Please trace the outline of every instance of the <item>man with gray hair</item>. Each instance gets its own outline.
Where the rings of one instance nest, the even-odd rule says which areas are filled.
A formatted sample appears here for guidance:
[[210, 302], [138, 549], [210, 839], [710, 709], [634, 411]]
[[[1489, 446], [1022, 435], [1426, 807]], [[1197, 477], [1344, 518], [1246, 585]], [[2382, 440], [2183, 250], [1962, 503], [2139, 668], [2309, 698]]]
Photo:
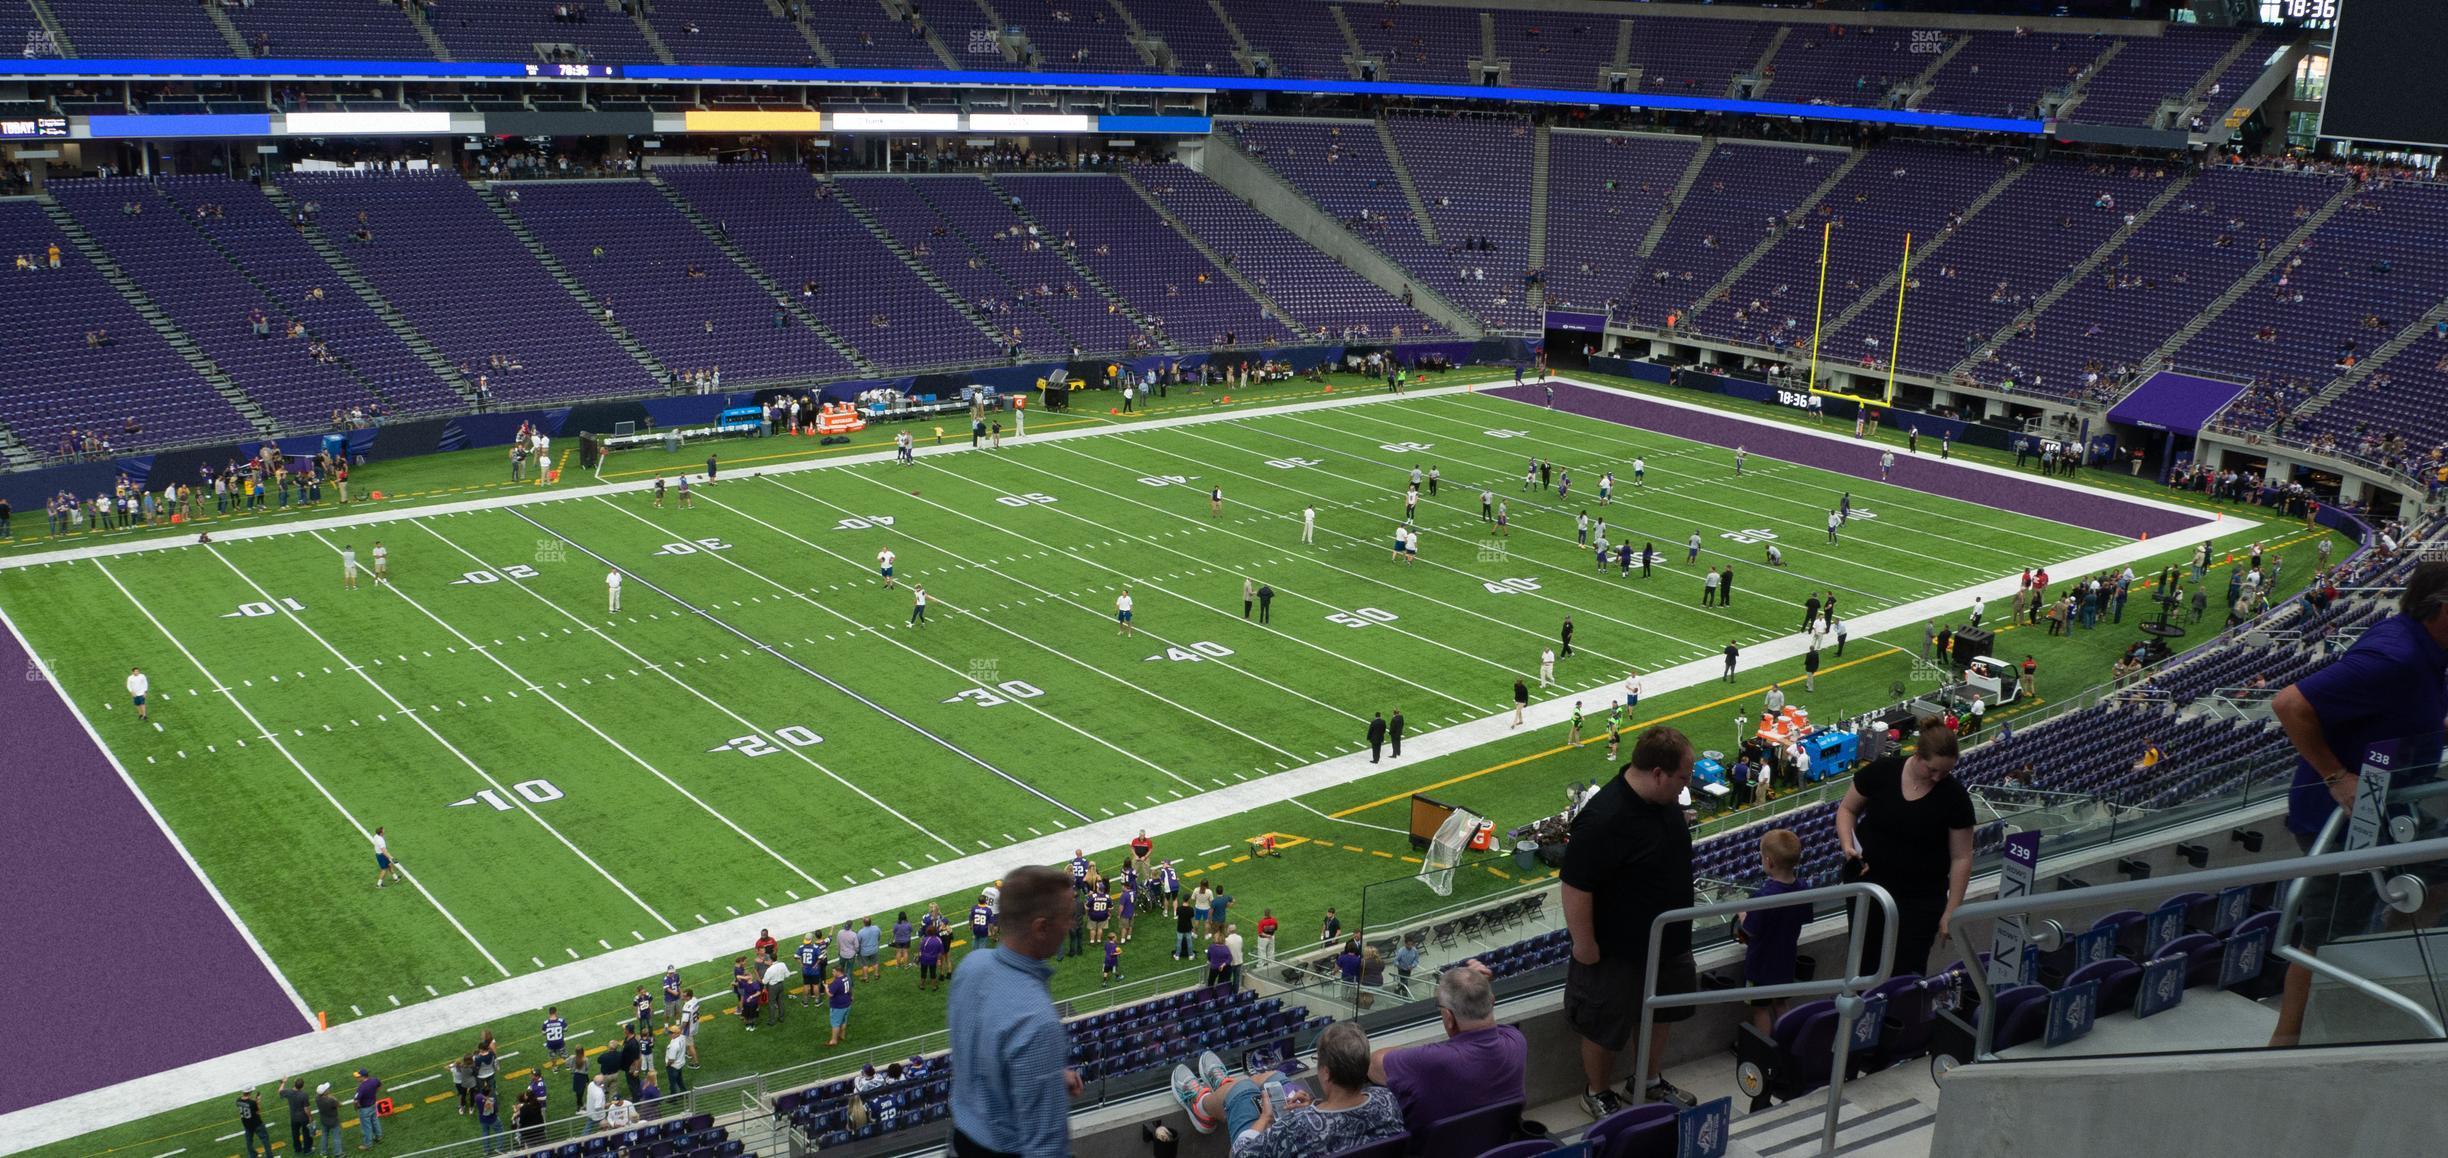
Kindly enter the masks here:
[[1415, 1131], [1429, 1122], [1463, 1112], [1525, 1099], [1526, 1039], [1520, 1029], [1496, 1023], [1491, 972], [1475, 958], [1441, 973], [1435, 990], [1446, 1040], [1405, 1047], [1385, 1047], [1372, 1052], [1368, 1078], [1394, 1091]]
[[1369, 1083], [1371, 1060], [1366, 1035], [1355, 1022], [1343, 1021], [1328, 1026], [1317, 1041], [1317, 1063], [1321, 1087], [1319, 1097], [1297, 1089], [1287, 1095], [1281, 1082], [1228, 1075], [1219, 1057], [1211, 1051], [1201, 1055], [1197, 1074], [1187, 1066], [1176, 1066], [1172, 1086], [1198, 1133], [1210, 1133], [1222, 1122], [1231, 1134], [1230, 1158], [1307, 1158], [1338, 1153], [1400, 1135], [1404, 1130], [1402, 1111], [1392, 1091]]

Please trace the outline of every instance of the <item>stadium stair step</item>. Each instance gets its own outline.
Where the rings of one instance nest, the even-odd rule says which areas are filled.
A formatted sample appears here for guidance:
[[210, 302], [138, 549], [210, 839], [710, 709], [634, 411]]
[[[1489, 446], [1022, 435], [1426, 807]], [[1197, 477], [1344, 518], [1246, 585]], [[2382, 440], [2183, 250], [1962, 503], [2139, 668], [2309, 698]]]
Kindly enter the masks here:
[[2090, 79], [2101, 74], [2122, 51], [2127, 43], [2122, 40], [2112, 40], [2107, 49], [2082, 72], [2074, 83], [2073, 91], [2057, 106], [2053, 119], [2062, 120], [2073, 119], [2082, 102], [2089, 94], [2086, 85]]
[[1697, 316], [1727, 292], [1795, 228], [1809, 220], [1823, 199], [1845, 179], [1867, 154], [1867, 150], [1858, 148], [1851, 151], [1806, 200], [1787, 215], [1783, 227], [1765, 234], [1748, 253], [1694, 301], [1687, 304], [1686, 316]]
[[1356, 79], [1358, 75], [1358, 62], [1366, 55], [1342, 5], [1330, 5], [1328, 11], [1341, 33], [1345, 47], [1344, 58], [1347, 70], [1347, 79]]
[[[1302, 330], [1309, 328], [1249, 279], [1191, 230], [1133, 177], [1125, 172], [1120, 179], [1148, 205], [1162, 220], [1244, 292], [1260, 303], [1274, 316]], [[1122, 302], [1124, 312], [1145, 328], [1147, 323], [1126, 302]]]
[[5, 461], [8, 470], [31, 470], [41, 465], [38, 459], [4, 423], [0, 423], [0, 461]]
[[[1234, 45], [1233, 54], [1245, 73], [1254, 75], [1257, 71], [1254, 61], [1258, 53], [1227, 9], [1222, 0], [1203, 0], [1210, 8], [1231, 38]], [[1186, 2], [1200, 2], [1200, 0], [1186, 0]]]
[[1551, 141], [1551, 127], [1541, 123], [1533, 129], [1530, 198], [1530, 230], [1527, 265], [1531, 269], [1543, 269], [1547, 262]]
[[1440, 246], [1444, 244], [1438, 235], [1434, 221], [1426, 209], [1424, 201], [1391, 133], [1390, 126], [1383, 116], [1374, 119], [1372, 123], [1391, 171], [1425, 240], [1432, 245]]
[[648, 20], [643, 5], [628, 5], [627, 10], [629, 17], [659, 61], [664, 64], [678, 64], [677, 60], [661, 37]]
[[2172, 181], [2137, 214], [2131, 224], [2122, 226], [2106, 238], [2080, 263], [2070, 269], [2049, 289], [2033, 300], [2030, 305], [1990, 336], [1948, 372], [1947, 380], [1968, 380], [1979, 360], [2009, 340], [2023, 327], [2038, 318], [2059, 299], [2082, 283], [2121, 248], [2129, 238], [2145, 226], [2166, 206], [2176, 202], [2180, 194], [2192, 184], [2195, 175], [2187, 171]]
[[[1837, 334], [1874, 304], [1890, 299], [1898, 281], [1898, 274], [1890, 273], [1864, 291], [1861, 296], [1838, 312], [1825, 326], [1826, 333]], [[2005, 172], [1964, 209], [1961, 223], [1968, 224], [2018, 180], [2033, 169], [2027, 163]], [[1941, 249], [1956, 231], [1948, 229], [1914, 247], [1907, 272], [1919, 269], [1927, 258]]]
[[[938, 34], [934, 22], [921, 19], [921, 25], [928, 45], [946, 69], [961, 69], [962, 65]], [[913, 10], [908, 0], [875, 0], [896, 21], [904, 21], [911, 18]], [[856, 4], [860, 0], [837, 0], [843, 3]]]
[[2448, 299], [2443, 299], [2392, 337], [2389, 341], [2334, 379], [2318, 393], [2294, 408], [2290, 417], [2298, 419], [2318, 411], [2386, 366], [2390, 361], [2442, 322], [2448, 321]]
[[1893, 103], [1898, 107], [1913, 107], [1933, 89], [1935, 76], [1959, 53], [1972, 42], [1967, 34], [1953, 37], [1944, 50], [1932, 57], [1930, 63], [1915, 77], [1899, 87], [1902, 91]]
[[235, 57], [250, 58], [256, 55], [243, 34], [217, 4], [204, 4], [201, 8], [220, 33], [223, 39], [231, 48]]
[[403, 5], [402, 10], [410, 24], [425, 43], [436, 61], [452, 62], [454, 58], [449, 48], [434, 30], [420, 7], [413, 5]]
[[1644, 259], [1652, 256], [1664, 237], [1685, 197], [1715, 149], [1717, 139], [1713, 136], [1705, 136], [1698, 139], [1698, 145], [1672, 191], [1663, 202], [1637, 252]]
[[28, 5], [52, 40], [60, 56], [73, 58], [79, 55], [56, 15], [52, 12], [46, 0], [28, 0]]
[[957, 294], [922, 262], [876, 221], [873, 214], [852, 195], [856, 183], [836, 181], [834, 186], [838, 200], [856, 220], [919, 279], [975, 326], [980, 333], [999, 346], [1007, 345], [1007, 339], [984, 319], [974, 304]]
[[46, 193], [35, 195], [45, 214], [85, 259], [198, 376], [214, 387], [258, 432], [267, 437], [278, 432], [278, 427], [218, 364], [212, 361], [183, 329], [176, 324], [117, 264], [67, 210]]
[[[453, 363], [354, 267], [353, 263], [325, 236], [317, 222], [306, 222], [299, 234], [344, 284], [430, 369], [474, 408], [478, 405], [475, 391]], [[298, 218], [294, 202], [278, 185], [267, 184], [262, 187], [266, 196], [292, 222]]]
[[2351, 182], [2340, 185], [2334, 194], [2258, 262], [2244, 273], [2217, 298], [2173, 334], [2138, 364], [2145, 371], [2169, 365], [2175, 354], [2251, 290], [2264, 284], [2281, 263], [2298, 252], [2310, 237], [2353, 198], [2359, 187]]
[[996, 30], [999, 45], [1006, 60], [1033, 69], [1039, 66], [1038, 53], [1023, 31], [1002, 17], [989, 0], [973, 0], [974, 5], [986, 21], [985, 27]]
[[2243, 36], [2237, 38], [2218, 59], [2198, 77], [2185, 93], [2183, 103], [2188, 108], [2203, 105], [2209, 100], [2209, 90], [2258, 40], [2252, 36]]
[[[1177, 354], [1181, 352], [1170, 336], [1155, 324], [1153, 319], [1137, 309], [1122, 295], [1114, 291], [1068, 248], [1054, 245], [1048, 251], [1056, 254], [1105, 300], [1118, 304], [1125, 314], [1145, 332], [1156, 337], [1166, 352]], [[1012, 209], [1015, 215], [1042, 234], [1051, 236], [1054, 231], [1045, 230], [1020, 202], [990, 176], [983, 178]], [[1145, 199], [1145, 193], [1134, 184], [1132, 188]], [[1225, 268], [1221, 262], [1216, 262], [1218, 268]]]
[[603, 307], [533, 235], [513, 210], [488, 183], [470, 183], [481, 201], [510, 231], [531, 256], [574, 298], [585, 308], [589, 316], [658, 382], [671, 383], [674, 377], [672, 371], [657, 359], [628, 331], [615, 320], [605, 317]]
[[1631, 55], [1634, 38], [1633, 22], [1629, 17], [1618, 19], [1615, 51], [1612, 64], [1613, 69], [1620, 71], [1627, 71], [1631, 69]]
[[793, 26], [808, 45], [821, 65], [825, 67], [837, 67], [837, 61], [813, 30], [805, 24], [792, 19], [790, 12], [780, 0], [764, 0], [765, 7], [775, 18]]
[[817, 335], [866, 375], [874, 376], [881, 373], [872, 362], [774, 282], [768, 273], [748, 259], [713, 222], [706, 219], [680, 192], [649, 171], [644, 180], [732, 261], [734, 265], [751, 277], [773, 300], [784, 305], [800, 323]]
[[1481, 48], [1480, 59], [1483, 67], [1494, 66], [1499, 58], [1493, 11], [1483, 10], [1479, 15], [1481, 38]]
[[1755, 98], [1777, 99], [1771, 91], [1774, 87], [1769, 71], [1774, 57], [1790, 37], [1792, 25], [1780, 24], [1771, 36], [1769, 43], [1748, 71], [1731, 79], [1728, 92], [1722, 95], [1735, 97], [1740, 85], [1747, 81], [1752, 85], [1751, 95]]
[[1169, 56], [1160, 56], [1158, 49], [1162, 44], [1161, 38], [1151, 36], [1121, 0], [1102, 0], [1117, 14], [1126, 32], [1126, 37], [1140, 56], [1143, 64], [1152, 69], [1170, 72], [1172, 68]]

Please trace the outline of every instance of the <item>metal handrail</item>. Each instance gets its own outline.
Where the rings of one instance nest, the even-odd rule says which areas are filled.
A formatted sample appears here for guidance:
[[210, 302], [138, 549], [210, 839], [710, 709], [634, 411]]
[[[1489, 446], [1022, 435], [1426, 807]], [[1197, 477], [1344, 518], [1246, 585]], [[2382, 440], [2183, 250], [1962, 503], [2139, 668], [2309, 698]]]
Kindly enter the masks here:
[[[2169, 881], [2140, 880], [1960, 905], [1949, 921], [1949, 937], [1979, 998], [1974, 1060], [1995, 1060], [1992, 1044], [1996, 1005], [1986, 970], [1981, 967], [1969, 931], [1975, 922], [2020, 914], [2027, 916], [2084, 908], [2120, 908], [2167, 895]], [[2181, 878], [2185, 891], [2214, 893], [2229, 888], [2289, 880], [2310, 877], [2370, 870], [2413, 861], [2448, 859], [2448, 837], [2191, 873]], [[2341, 970], [2327, 970], [2332, 976], [2380, 1000], [2404, 1005], [2403, 999], [2365, 979]], [[2413, 1006], [2434, 1037], [2448, 1037], [2438, 1020]], [[2283, 913], [2275, 935], [2282, 941], [2289, 932], [2293, 913]]]
[[[1657, 1009], [1793, 998], [1833, 997], [1838, 1018], [1819, 1153], [1833, 1154], [1846, 1067], [1855, 1023], [1865, 1006], [1859, 992], [1875, 988], [1889, 978], [1895, 958], [1898, 912], [1893, 898], [1883, 887], [1865, 882], [1852, 882], [1766, 896], [1698, 905], [1664, 912], [1653, 919], [1649, 932], [1632, 1082], [1639, 1089], [1647, 1080], [1654, 1015]], [[1857, 975], [1861, 963], [1863, 924], [1857, 911], [1849, 923], [1844, 972], [1836, 978], [1675, 995], [1657, 994], [1662, 937], [1667, 925], [1758, 910], [1816, 903], [1841, 897], [1875, 902], [1883, 918], [1879, 966], [1867, 975]]]
[[[2399, 994], [2332, 962], [2324, 962], [2314, 954], [2283, 942], [2275, 951], [2279, 957], [2354, 988], [2378, 1000], [2405, 1010], [2427, 1027], [2435, 1037], [2448, 1038], [2448, 1029], [2427, 1009]], [[2306, 856], [2323, 855], [2337, 842], [2350, 820], [2350, 808], [2333, 809]], [[2300, 878], [2288, 886], [2281, 902], [2278, 928], [2282, 933], [2294, 928], [2308, 883]], [[2448, 790], [2448, 781], [2409, 786], [2395, 794], [2398, 802], [2435, 795]], [[2397, 906], [2403, 899], [2398, 881], [2385, 879], [2376, 869], [2372, 874], [2379, 898]], [[2403, 850], [2406, 844], [2377, 846]]]

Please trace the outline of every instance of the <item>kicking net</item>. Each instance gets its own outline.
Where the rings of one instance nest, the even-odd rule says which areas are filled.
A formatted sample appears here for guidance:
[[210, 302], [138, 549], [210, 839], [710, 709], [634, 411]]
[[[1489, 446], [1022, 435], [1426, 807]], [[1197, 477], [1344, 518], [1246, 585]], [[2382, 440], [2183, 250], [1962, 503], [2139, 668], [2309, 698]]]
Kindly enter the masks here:
[[1482, 818], [1465, 810], [1455, 809], [1440, 823], [1424, 851], [1418, 879], [1439, 896], [1451, 896], [1454, 871], [1464, 857]]

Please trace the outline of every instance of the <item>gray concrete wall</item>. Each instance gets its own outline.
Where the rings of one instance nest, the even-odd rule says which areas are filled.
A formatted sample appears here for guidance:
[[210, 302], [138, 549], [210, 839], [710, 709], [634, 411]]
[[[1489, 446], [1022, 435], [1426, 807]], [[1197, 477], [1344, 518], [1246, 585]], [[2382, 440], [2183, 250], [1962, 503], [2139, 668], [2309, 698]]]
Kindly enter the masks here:
[[1477, 320], [1412, 278], [1409, 273], [1330, 217], [1278, 175], [1220, 140], [1194, 158], [1186, 155], [1183, 159], [1297, 236], [1398, 298], [1408, 286], [1415, 307], [1451, 332], [1466, 337], [1480, 337], [1485, 329]]

